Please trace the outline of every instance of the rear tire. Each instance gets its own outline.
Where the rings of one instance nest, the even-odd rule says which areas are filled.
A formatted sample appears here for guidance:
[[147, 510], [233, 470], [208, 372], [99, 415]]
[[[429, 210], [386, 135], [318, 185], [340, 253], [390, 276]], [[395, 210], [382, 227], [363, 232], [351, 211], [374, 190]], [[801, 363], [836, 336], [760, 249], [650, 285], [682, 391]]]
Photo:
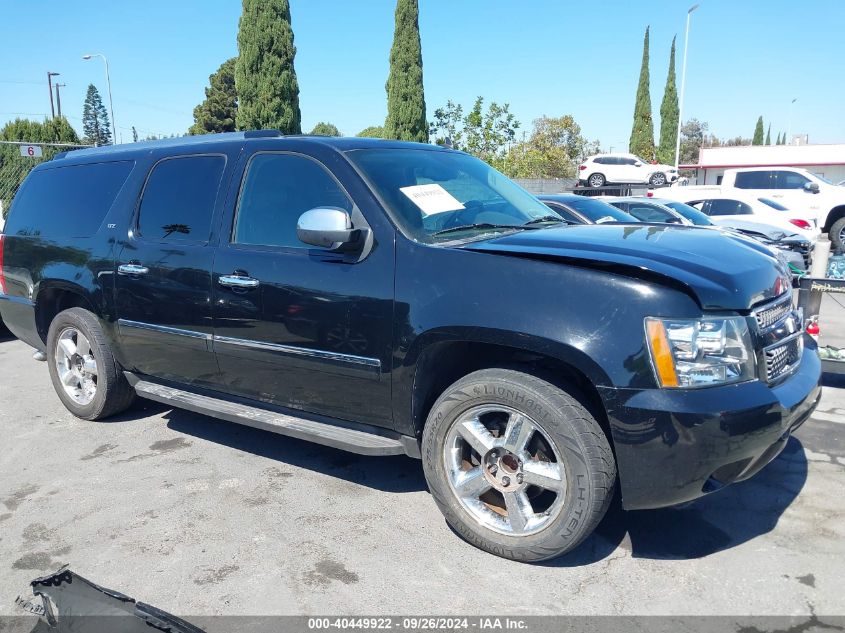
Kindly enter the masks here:
[[128, 383], [110, 349], [98, 320], [92, 313], [81, 308], [72, 308], [59, 313], [53, 320], [49, 329], [47, 341], [47, 360], [52, 383], [61, 401], [74, 416], [88, 420], [100, 420], [124, 411], [131, 405], [135, 397], [135, 391]]
[[833, 223], [828, 233], [828, 235], [834, 250], [845, 250], [845, 217], [843, 217]]
[[423, 434], [422, 449], [424, 472], [433, 497], [451, 527], [470, 543], [495, 555], [519, 561], [543, 561], [571, 551], [592, 533], [604, 515], [613, 496], [617, 468], [607, 439], [595, 418], [569, 393], [535, 376], [508, 369], [489, 369], [471, 373], [447, 388], [431, 409]]
[[589, 176], [587, 183], [590, 187], [595, 188], [599, 188], [606, 185], [606, 179], [604, 175], [600, 173], [594, 173]]

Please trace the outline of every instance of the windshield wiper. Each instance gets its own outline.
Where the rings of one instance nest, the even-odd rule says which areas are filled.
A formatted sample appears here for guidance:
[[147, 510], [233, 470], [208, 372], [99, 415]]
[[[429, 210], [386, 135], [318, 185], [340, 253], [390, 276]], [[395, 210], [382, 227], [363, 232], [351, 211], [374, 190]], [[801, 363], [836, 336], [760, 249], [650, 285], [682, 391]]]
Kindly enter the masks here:
[[558, 223], [568, 223], [566, 220], [558, 216], [552, 215], [546, 215], [530, 220], [521, 226], [525, 227], [538, 224], [551, 222]]
[[523, 225], [497, 224], [492, 223], [475, 223], [471, 224], [463, 225], [443, 229], [433, 233], [432, 235], [436, 236], [473, 229], [509, 229], [520, 230], [534, 228], [540, 228], [538, 227], [530, 227]]

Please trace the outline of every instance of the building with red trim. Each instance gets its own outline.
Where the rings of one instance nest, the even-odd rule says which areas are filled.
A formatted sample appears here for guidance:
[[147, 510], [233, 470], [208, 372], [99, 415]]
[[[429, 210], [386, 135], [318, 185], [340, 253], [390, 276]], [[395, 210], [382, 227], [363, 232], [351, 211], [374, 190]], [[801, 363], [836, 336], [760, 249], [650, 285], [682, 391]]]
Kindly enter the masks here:
[[690, 184], [721, 184], [721, 178], [726, 169], [754, 167], [801, 167], [821, 176], [834, 183], [838, 183], [845, 180], [845, 144], [804, 144], [794, 145], [737, 146], [701, 148], [698, 164], [681, 165], [680, 170], [696, 172]]

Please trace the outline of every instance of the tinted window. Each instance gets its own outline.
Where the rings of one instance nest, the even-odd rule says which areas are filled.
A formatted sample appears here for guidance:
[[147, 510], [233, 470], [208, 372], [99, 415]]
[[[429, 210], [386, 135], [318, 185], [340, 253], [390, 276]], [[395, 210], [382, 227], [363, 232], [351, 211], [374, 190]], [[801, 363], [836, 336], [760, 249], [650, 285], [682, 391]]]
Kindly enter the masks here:
[[635, 159], [631, 158], [619, 158], [621, 159], [616, 159], [618, 160], [620, 164], [632, 166], [639, 162]]
[[221, 156], [191, 156], [163, 160], [155, 165], [148, 179], [143, 193], [139, 212], [138, 233], [143, 238], [152, 240], [204, 242], [208, 241], [215, 202], [225, 164], [225, 158]]
[[770, 171], [752, 171], [748, 172], [737, 172], [735, 180], [735, 187], [743, 189], [769, 189], [773, 187]]
[[592, 221], [597, 223], [610, 221], [623, 222], [637, 222], [636, 218], [630, 215], [619, 208], [601, 201], [585, 196], [582, 199], [570, 200], [566, 204]]
[[44, 237], [89, 237], [96, 233], [134, 165], [133, 161], [122, 161], [62, 167], [32, 172], [16, 197], [4, 232], [10, 235], [38, 235]]
[[706, 215], [699, 210], [689, 205], [674, 201], [666, 201], [663, 204], [675, 211], [689, 220], [695, 225], [700, 226], [710, 226], [713, 224]]
[[597, 164], [609, 164], [607, 158], [605, 157], [597, 157], [593, 159], [593, 162]]
[[572, 224], [584, 224], [584, 220], [580, 217], [576, 215], [568, 209], [559, 204], [547, 201], [543, 201], [544, 203], [565, 221]]
[[777, 189], [801, 189], [806, 183], [811, 182], [808, 178], [801, 174], [787, 171], [774, 171], [774, 182], [773, 187]]
[[289, 154], [258, 154], [251, 159], [241, 193], [232, 241], [245, 244], [300, 248], [308, 247], [297, 239], [296, 227], [299, 217], [307, 211], [319, 207], [333, 207], [351, 211], [352, 204], [334, 179], [320, 164], [306, 157]]
[[628, 204], [627, 212], [643, 222], [654, 223], [671, 223], [676, 224], [681, 222], [673, 214], [655, 205], [651, 205], [640, 203], [632, 203]]
[[719, 215], [752, 215], [753, 211], [750, 205], [744, 203], [736, 200], [724, 199], [715, 199], [710, 201], [708, 211], [708, 215], [712, 216]]

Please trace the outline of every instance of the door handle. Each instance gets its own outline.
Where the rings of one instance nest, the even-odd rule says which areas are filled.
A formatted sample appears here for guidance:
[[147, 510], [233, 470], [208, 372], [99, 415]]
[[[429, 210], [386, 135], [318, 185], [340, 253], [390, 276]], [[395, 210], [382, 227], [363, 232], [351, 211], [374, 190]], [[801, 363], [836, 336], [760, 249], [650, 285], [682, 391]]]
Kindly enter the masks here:
[[118, 274], [125, 275], [143, 275], [149, 273], [149, 268], [138, 264], [133, 264], [122, 264], [117, 267]]
[[218, 277], [218, 283], [223, 286], [233, 288], [242, 289], [246, 289], [258, 287], [260, 283], [259, 280], [247, 276], [237, 275], [226, 275]]

